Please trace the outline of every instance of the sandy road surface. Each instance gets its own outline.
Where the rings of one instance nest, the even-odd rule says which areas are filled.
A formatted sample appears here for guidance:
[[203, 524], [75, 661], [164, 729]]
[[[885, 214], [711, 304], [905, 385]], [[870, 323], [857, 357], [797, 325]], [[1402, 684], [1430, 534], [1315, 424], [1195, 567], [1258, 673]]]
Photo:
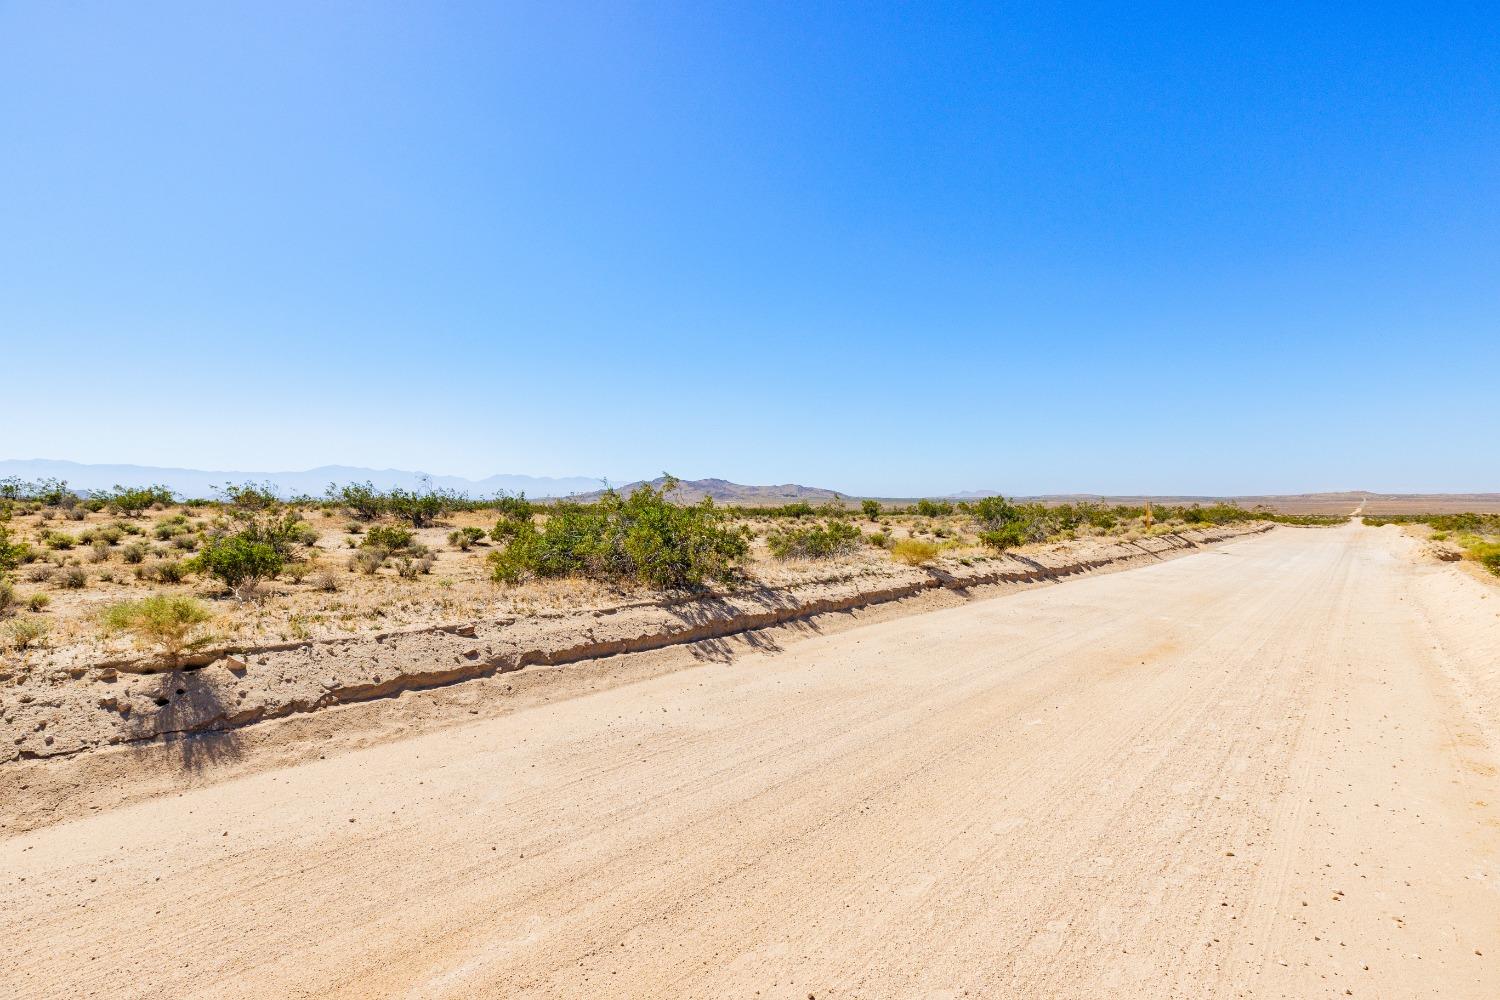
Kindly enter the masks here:
[[1495, 773], [1500, 592], [1445, 567], [1421, 565], [1402, 534], [1353, 526], [1334, 530], [1283, 529], [1169, 563], [873, 625], [460, 727], [112, 810], [0, 841], [0, 991], [12, 996], [807, 997], [1500, 996], [1500, 784]]

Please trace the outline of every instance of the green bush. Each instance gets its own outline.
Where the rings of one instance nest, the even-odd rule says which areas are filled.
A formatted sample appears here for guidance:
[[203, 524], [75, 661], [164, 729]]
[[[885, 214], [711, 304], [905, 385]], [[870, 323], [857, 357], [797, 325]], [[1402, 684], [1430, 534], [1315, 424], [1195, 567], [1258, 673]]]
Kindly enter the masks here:
[[29, 545], [21, 541], [13, 541], [7, 527], [0, 525], [0, 572], [11, 570], [26, 562], [30, 562], [34, 555]]
[[414, 539], [411, 531], [400, 526], [376, 525], [368, 529], [361, 545], [366, 548], [378, 548], [393, 552], [412, 547]]
[[327, 498], [342, 503], [348, 507], [353, 515], [360, 520], [369, 521], [379, 516], [385, 510], [384, 497], [375, 490], [372, 483], [367, 481], [363, 483], [352, 483], [341, 488], [331, 483], [327, 490]]
[[979, 539], [984, 545], [997, 550], [1003, 550], [1027, 543], [1027, 523], [1019, 520], [1004, 523], [1001, 527], [979, 533]]
[[158, 583], [180, 583], [187, 579], [187, 564], [170, 559], [157, 559], [157, 561], [147, 565], [138, 565], [135, 569], [136, 580], [154, 580]]
[[942, 501], [935, 501], [925, 498], [918, 501], [914, 509], [916, 514], [927, 517], [945, 516], [953, 513], [954, 509], [953, 504]]
[[169, 541], [177, 536], [190, 533], [191, 529], [188, 524], [187, 516], [179, 514], [156, 523], [152, 529], [153, 536], [160, 541]]
[[991, 496], [970, 503], [970, 512], [986, 530], [992, 530], [1005, 524], [1019, 519], [1020, 515], [1018, 508], [1002, 496]]
[[497, 542], [506, 542], [516, 537], [528, 528], [535, 528], [529, 515], [523, 518], [509, 515], [505, 515], [498, 519], [495, 526], [490, 533], [490, 537]]
[[207, 539], [202, 550], [192, 561], [190, 568], [220, 581], [238, 598], [242, 600], [250, 596], [262, 581], [274, 578], [283, 568], [287, 560], [287, 556], [269, 541], [258, 539], [248, 532], [235, 533]]
[[707, 499], [691, 507], [674, 504], [667, 498], [678, 483], [669, 476], [661, 491], [643, 485], [626, 498], [610, 490], [594, 505], [560, 504], [550, 509], [544, 529], [540, 531], [529, 521], [507, 520], [508, 545], [489, 557], [494, 579], [511, 584], [530, 577], [580, 576], [611, 581], [631, 580], [656, 588], [700, 586], [708, 580], [730, 578], [748, 550], [747, 530], [730, 526], [729, 515]]
[[820, 559], [849, 554], [857, 549], [861, 538], [861, 532], [847, 521], [836, 519], [827, 523], [774, 531], [767, 536], [767, 545], [773, 556], [779, 559], [802, 558]]
[[774, 517], [800, 518], [814, 516], [816, 512], [809, 503], [798, 501], [778, 507], [764, 508], [759, 512], [767, 516]]
[[113, 510], [130, 517], [137, 517], [145, 510], [159, 504], [163, 505], [173, 503], [174, 493], [167, 487], [160, 485], [133, 488], [116, 485], [113, 490], [96, 494], [89, 500], [102, 502], [100, 506], [108, 506]]
[[124, 546], [121, 551], [122, 560], [127, 564], [139, 564], [143, 562], [150, 549], [144, 542], [133, 542]]
[[78, 541], [75, 537], [66, 533], [49, 530], [43, 534], [42, 541], [49, 548], [55, 550], [71, 550]]
[[27, 600], [27, 607], [33, 612], [40, 612], [49, 606], [51, 598], [46, 593], [36, 592], [31, 595]]
[[410, 491], [395, 487], [384, 496], [384, 507], [392, 515], [410, 522], [415, 529], [430, 525], [433, 521], [452, 510], [457, 495], [445, 490], [432, 490]]
[[486, 533], [477, 527], [467, 526], [455, 530], [448, 535], [449, 544], [463, 551], [467, 551], [474, 544], [485, 537]]
[[880, 503], [873, 499], [866, 499], [861, 502], [861, 510], [867, 519], [873, 521], [879, 518], [882, 511], [882, 507]]
[[494, 503], [496, 510], [502, 517], [518, 520], [529, 520], [533, 516], [534, 510], [533, 505], [527, 500], [524, 491], [514, 495], [510, 495], [502, 492], [496, 496]]
[[212, 620], [212, 615], [201, 603], [191, 598], [182, 596], [155, 595], [144, 600], [123, 602], [107, 607], [100, 617], [106, 634], [129, 633], [143, 646], [159, 648], [170, 666], [176, 667], [183, 653], [206, 644], [212, 637], [203, 634], [193, 635], [201, 626]]

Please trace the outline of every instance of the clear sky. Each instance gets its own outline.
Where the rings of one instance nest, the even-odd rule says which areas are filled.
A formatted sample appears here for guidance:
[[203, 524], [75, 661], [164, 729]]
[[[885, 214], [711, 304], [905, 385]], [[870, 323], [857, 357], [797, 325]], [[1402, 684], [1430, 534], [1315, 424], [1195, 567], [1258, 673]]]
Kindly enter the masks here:
[[460, 474], [600, 475], [620, 482], [661, 471], [901, 496], [959, 490], [1238, 493], [1335, 489], [1500, 491], [1500, 19], [1488, 4], [1083, 5], [786, 3], [8, 3], [0, 15], [0, 457], [278, 470], [336, 462]]

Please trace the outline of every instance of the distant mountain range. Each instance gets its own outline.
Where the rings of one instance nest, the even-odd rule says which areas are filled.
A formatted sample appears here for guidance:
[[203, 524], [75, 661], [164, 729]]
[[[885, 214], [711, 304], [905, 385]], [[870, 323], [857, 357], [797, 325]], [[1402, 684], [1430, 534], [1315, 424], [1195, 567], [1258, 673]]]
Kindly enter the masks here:
[[[698, 480], [681, 480], [676, 491], [672, 495], [674, 500], [684, 503], [697, 503], [707, 496], [722, 503], [751, 505], [774, 504], [797, 501], [820, 502], [840, 499], [847, 496], [832, 490], [791, 484], [763, 486], [743, 485], [720, 479], [709, 478]], [[615, 488], [619, 492], [627, 495], [646, 483], [639, 481]], [[601, 489], [575, 498], [585, 502], [596, 499], [604, 491]], [[652, 487], [659, 489], [666, 483], [663, 476], [649, 482]]]
[[[74, 490], [100, 490], [118, 486], [165, 485], [185, 498], [214, 497], [216, 486], [249, 482], [273, 484], [283, 496], [321, 495], [330, 483], [370, 482], [379, 489], [414, 488], [424, 483], [424, 474], [416, 471], [341, 466], [333, 465], [298, 471], [261, 472], [249, 471], [216, 471], [134, 465], [90, 464], [36, 458], [32, 460], [0, 460], [0, 478], [17, 477], [31, 482], [46, 478], [65, 480]], [[511, 493], [525, 492], [530, 498], [561, 497], [600, 490], [606, 485], [603, 479], [588, 477], [555, 478], [500, 474], [477, 480], [435, 474], [425, 478], [433, 487], [455, 490], [477, 498], [503, 491]]]

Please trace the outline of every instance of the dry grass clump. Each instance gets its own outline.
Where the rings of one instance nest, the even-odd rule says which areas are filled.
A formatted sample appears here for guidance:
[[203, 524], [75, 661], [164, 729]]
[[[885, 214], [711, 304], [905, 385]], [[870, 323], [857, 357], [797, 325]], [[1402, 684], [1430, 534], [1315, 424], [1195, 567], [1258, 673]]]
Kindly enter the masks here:
[[10, 646], [13, 650], [22, 651], [42, 645], [49, 630], [47, 622], [37, 617], [17, 617], [7, 623], [6, 629]]
[[915, 566], [923, 565], [936, 558], [940, 550], [939, 544], [912, 538], [907, 538], [891, 542], [890, 551], [893, 559], [906, 565]]
[[200, 602], [188, 597], [169, 595], [156, 595], [142, 600], [121, 602], [106, 608], [100, 618], [105, 634], [130, 633], [140, 646], [159, 648], [169, 665], [176, 667], [185, 651], [202, 646], [212, 639], [210, 635], [198, 633], [200, 627], [211, 621], [213, 616]]

